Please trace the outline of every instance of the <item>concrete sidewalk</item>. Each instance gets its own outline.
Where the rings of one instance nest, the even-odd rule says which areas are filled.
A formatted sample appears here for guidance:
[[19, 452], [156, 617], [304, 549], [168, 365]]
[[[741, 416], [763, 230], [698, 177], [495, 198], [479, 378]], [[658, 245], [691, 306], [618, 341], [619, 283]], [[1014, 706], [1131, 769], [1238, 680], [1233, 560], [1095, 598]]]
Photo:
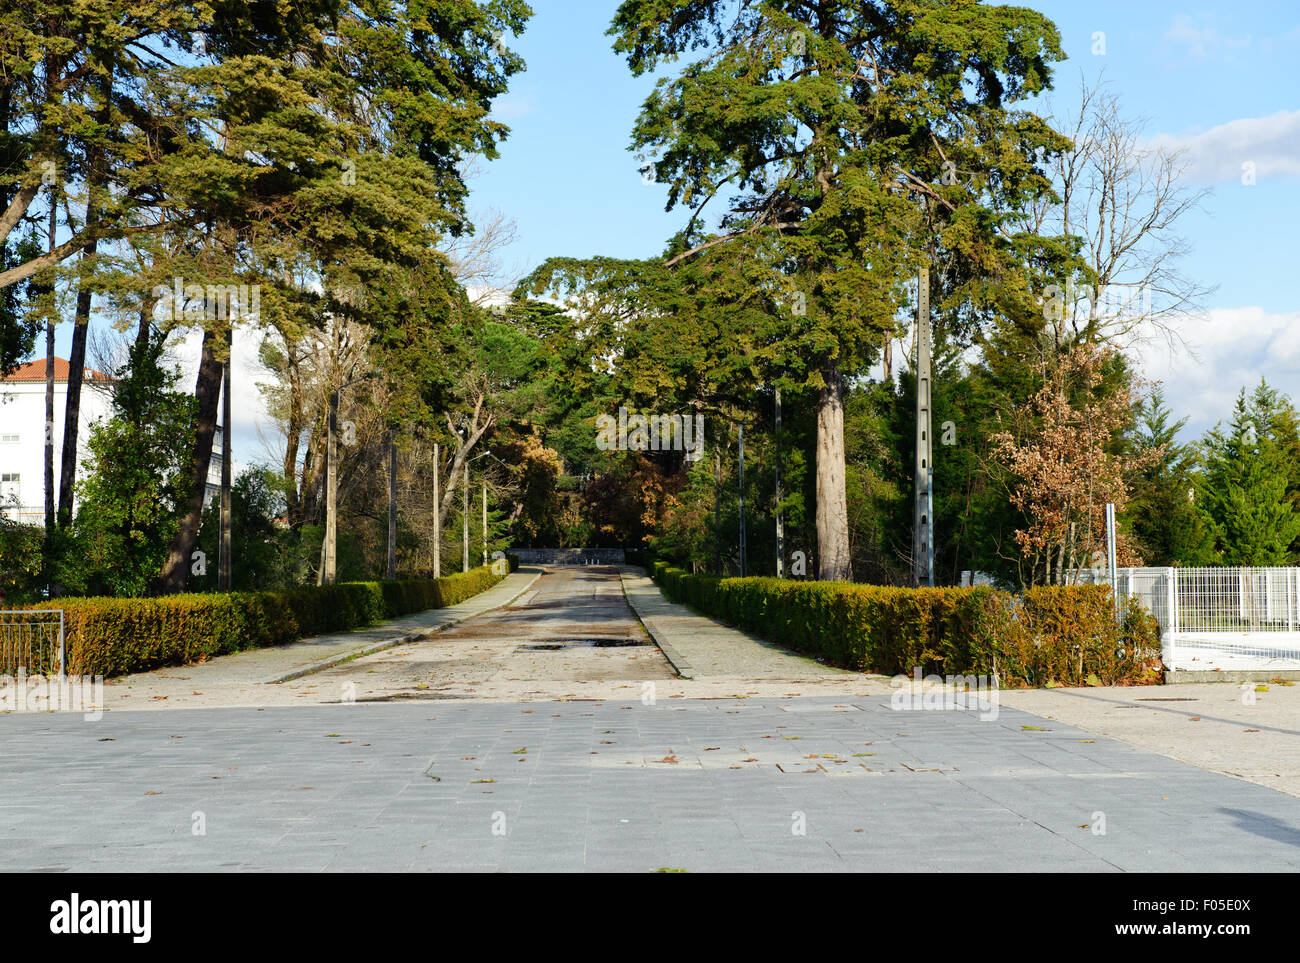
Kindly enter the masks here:
[[626, 599], [655, 641], [681, 676], [690, 679], [705, 677], [730, 677], [754, 680], [805, 680], [850, 677], [862, 678], [864, 674], [825, 665], [817, 659], [799, 654], [699, 615], [687, 607], [667, 601], [658, 588], [639, 568], [625, 566], [620, 568]]
[[276, 683], [295, 679], [383, 649], [413, 642], [422, 637], [509, 603], [528, 590], [541, 575], [541, 569], [528, 567], [511, 574], [487, 591], [454, 605], [413, 614], [367, 628], [318, 636], [284, 646], [260, 648], [218, 657], [199, 664], [172, 667], [106, 680], [106, 689], [160, 689], [149, 696], [167, 698], [165, 679], [187, 682], [182, 688], [212, 688]]
[[1019, 709], [1206, 769], [1300, 796], [1300, 685], [1257, 683], [1201, 683], [1157, 686], [1003, 690], [1000, 694], [1001, 705]]

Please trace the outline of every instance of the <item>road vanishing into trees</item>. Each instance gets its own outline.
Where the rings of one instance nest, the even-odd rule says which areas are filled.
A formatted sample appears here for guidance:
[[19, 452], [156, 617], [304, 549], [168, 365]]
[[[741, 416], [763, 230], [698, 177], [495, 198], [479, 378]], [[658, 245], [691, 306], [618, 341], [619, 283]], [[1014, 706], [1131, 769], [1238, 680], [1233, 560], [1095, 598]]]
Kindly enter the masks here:
[[546, 570], [530, 590], [509, 605], [466, 620], [415, 645], [398, 647], [310, 676], [318, 691], [327, 693], [354, 682], [356, 701], [393, 701], [403, 699], [442, 698], [475, 693], [489, 685], [498, 694], [523, 696], [536, 695], [534, 683], [608, 683], [611, 687], [674, 678], [673, 668], [645, 631], [625, 599], [617, 567], [557, 567]]

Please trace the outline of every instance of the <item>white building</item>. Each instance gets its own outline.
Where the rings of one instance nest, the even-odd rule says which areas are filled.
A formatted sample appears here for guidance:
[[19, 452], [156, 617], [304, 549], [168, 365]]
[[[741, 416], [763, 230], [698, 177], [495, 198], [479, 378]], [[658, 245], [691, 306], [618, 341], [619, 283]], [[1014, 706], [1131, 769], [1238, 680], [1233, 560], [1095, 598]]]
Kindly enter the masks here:
[[[45, 362], [43, 358], [20, 366], [7, 378], [0, 378], [0, 515], [11, 521], [36, 525], [44, 525], [44, 468]], [[92, 423], [110, 416], [112, 378], [87, 367], [84, 374], [78, 429], [77, 479], [84, 479], [89, 458], [88, 442]], [[69, 364], [66, 360], [56, 357], [54, 368], [54, 480], [56, 495], [60, 477]], [[217, 425], [206, 485], [205, 504], [219, 493], [221, 480], [223, 427]]]
[[[20, 366], [7, 378], [0, 378], [0, 515], [15, 523], [44, 525], [44, 468], [45, 362], [43, 358]], [[84, 374], [78, 429], [77, 479], [84, 479], [90, 455], [88, 445], [92, 423], [110, 416], [112, 378], [87, 367]], [[56, 357], [54, 368], [54, 481], [57, 494], [60, 476], [69, 366], [68, 361]], [[205, 504], [219, 493], [221, 478], [223, 428], [217, 425], [206, 487]]]
[[[0, 378], [0, 512], [12, 522], [44, 525], [45, 359], [40, 359], [20, 366], [7, 378]], [[111, 410], [110, 377], [86, 367], [80, 401], [78, 432], [78, 479], [83, 478], [91, 424], [107, 416]], [[56, 496], [60, 477], [69, 367], [69, 361], [56, 357], [54, 364], [54, 481]]]

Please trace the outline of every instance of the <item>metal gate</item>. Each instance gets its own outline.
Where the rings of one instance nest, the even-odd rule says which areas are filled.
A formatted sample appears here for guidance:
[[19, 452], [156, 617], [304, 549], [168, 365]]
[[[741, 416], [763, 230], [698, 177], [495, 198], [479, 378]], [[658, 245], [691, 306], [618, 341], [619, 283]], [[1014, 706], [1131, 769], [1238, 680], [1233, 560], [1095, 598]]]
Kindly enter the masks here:
[[63, 610], [0, 610], [0, 676], [17, 676], [21, 671], [27, 674], [48, 677], [58, 676], [66, 678], [66, 658]]

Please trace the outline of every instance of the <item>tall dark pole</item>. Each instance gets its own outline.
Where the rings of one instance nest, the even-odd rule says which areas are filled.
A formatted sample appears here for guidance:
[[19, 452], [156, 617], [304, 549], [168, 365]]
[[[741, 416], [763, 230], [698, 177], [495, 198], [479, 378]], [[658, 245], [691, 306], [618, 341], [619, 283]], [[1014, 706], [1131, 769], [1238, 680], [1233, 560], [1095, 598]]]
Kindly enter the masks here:
[[744, 472], [744, 450], [743, 423], [738, 428], [738, 471], [739, 493], [739, 552], [740, 576], [745, 577], [747, 573], [747, 538], [745, 512]]
[[775, 466], [775, 500], [776, 552], [776, 574], [778, 578], [784, 577], [784, 528], [783, 511], [781, 505], [783, 497], [781, 469], [781, 435], [782, 427], [781, 396], [779, 388], [775, 390], [775, 445], [776, 449]]
[[218, 590], [228, 592], [232, 590], [232, 553], [231, 534], [232, 516], [231, 493], [231, 453], [232, 449], [231, 428], [231, 371], [233, 357], [225, 363], [223, 384], [222, 443], [222, 464], [220, 502], [220, 526], [219, 549]]
[[919, 274], [916, 331], [916, 445], [913, 555], [914, 559], [914, 581], [917, 586], [933, 586], [933, 448], [931, 434], [931, 324], [929, 304], [928, 264]]
[[[53, 595], [52, 566], [56, 518], [53, 462], [54, 458], [54, 427], [55, 337], [57, 301], [54, 281], [50, 280], [46, 338], [45, 399], [44, 478], [44, 511], [45, 523], [43, 560], [43, 582]], [[51, 186], [48, 237], [48, 247], [51, 252], [55, 249], [57, 228], [57, 202], [55, 188]]]
[[388, 434], [389, 448], [389, 497], [388, 530], [387, 575], [388, 580], [396, 580], [396, 541], [397, 519], [397, 450], [391, 429]]

